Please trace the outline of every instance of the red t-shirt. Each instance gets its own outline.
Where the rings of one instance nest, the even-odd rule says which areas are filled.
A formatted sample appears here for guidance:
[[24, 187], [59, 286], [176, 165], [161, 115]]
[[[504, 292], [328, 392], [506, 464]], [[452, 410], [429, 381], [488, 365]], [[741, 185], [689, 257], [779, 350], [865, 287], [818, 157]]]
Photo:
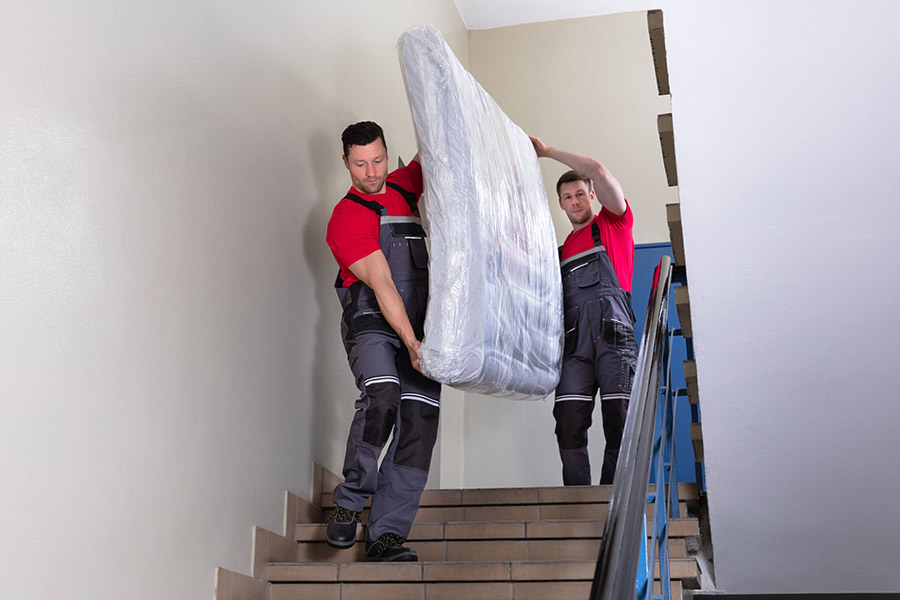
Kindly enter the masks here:
[[[339, 267], [345, 288], [358, 281], [349, 269], [350, 265], [380, 249], [379, 240], [379, 217], [374, 211], [347, 198], [342, 198], [335, 207], [327, 227], [326, 240]], [[374, 201], [385, 207], [389, 216], [413, 216], [412, 211], [403, 196], [392, 188], [385, 186], [385, 194], [365, 194], [351, 187], [349, 191], [366, 200]], [[421, 166], [416, 160], [388, 174], [387, 179], [419, 197], [423, 190], [423, 180]]]
[[[626, 211], [623, 215], [618, 216], [603, 207], [593, 221], [599, 226], [601, 240], [606, 250], [622, 289], [630, 293], [632, 284], [634, 252], [633, 229], [633, 214], [626, 200]], [[594, 247], [592, 232], [590, 224], [569, 234], [562, 246], [561, 261]]]

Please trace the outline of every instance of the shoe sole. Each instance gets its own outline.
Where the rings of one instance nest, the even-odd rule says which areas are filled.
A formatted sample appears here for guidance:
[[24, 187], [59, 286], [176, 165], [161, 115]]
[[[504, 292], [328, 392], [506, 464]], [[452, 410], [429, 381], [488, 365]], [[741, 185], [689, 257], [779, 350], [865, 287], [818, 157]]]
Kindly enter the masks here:
[[365, 557], [365, 562], [418, 562], [418, 558], [417, 554], [413, 553], [407, 553], [409, 554], [404, 554], [393, 557]]
[[405, 556], [407, 557], [383, 558], [365, 558], [366, 562], [418, 562], [418, 556]]
[[347, 542], [342, 542], [336, 541], [326, 536], [326, 543], [331, 547], [337, 549], [347, 549], [351, 548], [355, 545], [356, 541], [355, 539]]

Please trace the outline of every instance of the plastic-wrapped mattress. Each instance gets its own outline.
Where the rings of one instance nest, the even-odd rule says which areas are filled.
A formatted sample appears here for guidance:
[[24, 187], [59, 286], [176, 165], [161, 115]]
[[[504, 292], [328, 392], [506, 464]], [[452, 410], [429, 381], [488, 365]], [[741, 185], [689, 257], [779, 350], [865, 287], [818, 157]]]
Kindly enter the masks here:
[[558, 382], [562, 348], [562, 310], [561, 283], [555, 235], [537, 157], [526, 134], [514, 124], [458, 61], [437, 30], [430, 26], [418, 26], [404, 33], [399, 42], [400, 60], [413, 117], [425, 181], [425, 201], [431, 240], [430, 293], [422, 345], [422, 370], [433, 379], [463, 390], [515, 399], [539, 399], [553, 391]]

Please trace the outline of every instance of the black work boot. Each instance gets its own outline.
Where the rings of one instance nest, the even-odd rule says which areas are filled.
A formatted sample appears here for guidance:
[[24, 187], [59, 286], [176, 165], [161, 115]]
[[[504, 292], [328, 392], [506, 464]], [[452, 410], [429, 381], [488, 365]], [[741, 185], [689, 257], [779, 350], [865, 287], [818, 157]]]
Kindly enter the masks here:
[[389, 533], [384, 533], [375, 541], [366, 543], [366, 553], [365, 560], [371, 562], [411, 562], [419, 560], [414, 549], [402, 546], [405, 540], [397, 534]]
[[360, 520], [360, 512], [350, 510], [337, 505], [327, 522], [326, 533], [326, 542], [332, 547], [339, 549], [344, 549], [352, 547], [355, 544], [357, 531], [357, 524]]

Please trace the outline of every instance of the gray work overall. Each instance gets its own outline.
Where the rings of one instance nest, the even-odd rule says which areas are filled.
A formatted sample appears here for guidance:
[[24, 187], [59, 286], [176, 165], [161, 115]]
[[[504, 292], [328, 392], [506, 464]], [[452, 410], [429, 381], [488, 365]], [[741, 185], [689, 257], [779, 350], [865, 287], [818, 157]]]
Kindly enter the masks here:
[[556, 421], [556, 434], [562, 460], [564, 485], [591, 485], [590, 463], [587, 448], [587, 432], [591, 424], [596, 394], [599, 389], [604, 433], [606, 440], [600, 484], [612, 483], [615, 471], [636, 364], [636, 348], [633, 313], [629, 294], [623, 290], [600, 238], [599, 226], [591, 223], [594, 247], [561, 262], [563, 290], [565, 340], [560, 382], [557, 388], [553, 413]]
[[[335, 504], [354, 511], [361, 511], [370, 496], [372, 501], [368, 520], [368, 538], [375, 541], [382, 533], [393, 533], [407, 538], [418, 508], [422, 492], [425, 487], [438, 428], [440, 385], [413, 369], [405, 346], [383, 316], [373, 290], [359, 280], [345, 288], [339, 274], [336, 289], [343, 308], [342, 335], [351, 370], [361, 392], [349, 433], [343, 470], [345, 481], [334, 489], [333, 498]], [[428, 256], [424, 240], [425, 232], [418, 217], [388, 215], [385, 207], [351, 193], [348, 198], [375, 211], [380, 217], [379, 245], [389, 265], [394, 283], [403, 302], [417, 339], [422, 339], [428, 291]], [[390, 182], [389, 186], [402, 194], [417, 216], [415, 195]], [[378, 458], [393, 429], [394, 437], [378, 470]]]

